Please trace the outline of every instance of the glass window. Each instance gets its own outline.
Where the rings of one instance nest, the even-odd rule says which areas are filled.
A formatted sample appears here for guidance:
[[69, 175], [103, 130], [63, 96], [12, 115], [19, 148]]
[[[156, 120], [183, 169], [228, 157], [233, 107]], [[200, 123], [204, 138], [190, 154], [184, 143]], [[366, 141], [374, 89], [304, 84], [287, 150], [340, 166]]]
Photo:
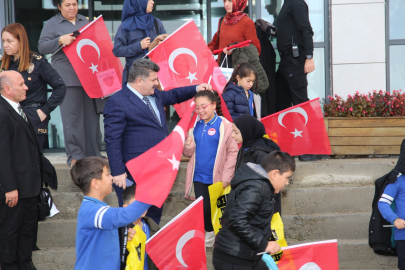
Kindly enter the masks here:
[[389, 3], [389, 35], [390, 39], [405, 39], [405, 15], [404, 17], [405, 11], [405, 1], [403, 0], [390, 0]]
[[[313, 0], [311, 1], [307, 1], [309, 9], [310, 22], [314, 32], [314, 42], [324, 42], [324, 0]], [[262, 9], [261, 10], [261, 16], [260, 18], [265, 20], [271, 23], [277, 27], [277, 17], [281, 9], [284, 2], [283, 0], [260, 0]]]
[[405, 45], [394, 45], [390, 46], [390, 64], [389, 62], [390, 68], [390, 90], [405, 90]]
[[313, 99], [317, 97], [324, 98], [325, 96], [325, 57], [324, 48], [315, 48], [314, 51], [315, 71], [307, 75], [308, 85], [308, 97], [309, 99]]

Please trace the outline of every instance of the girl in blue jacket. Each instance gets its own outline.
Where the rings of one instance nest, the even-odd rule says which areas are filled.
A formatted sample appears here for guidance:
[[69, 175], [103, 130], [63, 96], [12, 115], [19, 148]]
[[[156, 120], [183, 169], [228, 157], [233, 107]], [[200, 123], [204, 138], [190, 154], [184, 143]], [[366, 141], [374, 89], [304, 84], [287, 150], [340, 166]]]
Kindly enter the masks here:
[[257, 72], [255, 68], [252, 64], [248, 63], [243, 63], [235, 68], [231, 77], [225, 88], [224, 92], [222, 96], [231, 115], [232, 119], [234, 119], [240, 115], [249, 114], [255, 117], [260, 121], [261, 115], [261, 100], [260, 96], [252, 91], [252, 88], [257, 77]]

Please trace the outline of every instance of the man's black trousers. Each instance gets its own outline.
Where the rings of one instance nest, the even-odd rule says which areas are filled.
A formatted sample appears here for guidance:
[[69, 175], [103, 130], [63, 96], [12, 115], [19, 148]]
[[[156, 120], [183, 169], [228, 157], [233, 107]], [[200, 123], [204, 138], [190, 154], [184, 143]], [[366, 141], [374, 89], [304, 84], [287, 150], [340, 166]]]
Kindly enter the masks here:
[[19, 198], [17, 205], [13, 207], [10, 207], [6, 204], [4, 199], [0, 199], [0, 258], [1, 270], [34, 270], [35, 268], [32, 263], [32, 246], [34, 234], [34, 228], [37, 222], [38, 196], [32, 198], [22, 199]]
[[295, 58], [291, 55], [287, 55], [282, 57], [280, 61], [279, 67], [277, 71], [275, 80], [276, 84], [277, 100], [276, 105], [277, 111], [283, 110], [295, 105], [308, 101], [307, 87], [308, 85], [307, 79], [307, 75], [304, 71], [305, 60], [306, 60], [304, 55], [300, 55], [299, 57]]

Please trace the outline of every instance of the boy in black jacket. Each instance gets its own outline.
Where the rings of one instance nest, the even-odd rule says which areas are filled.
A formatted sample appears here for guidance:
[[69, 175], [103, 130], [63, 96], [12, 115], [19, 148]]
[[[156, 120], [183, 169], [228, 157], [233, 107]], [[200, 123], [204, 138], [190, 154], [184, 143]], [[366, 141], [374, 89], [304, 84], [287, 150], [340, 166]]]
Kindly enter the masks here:
[[274, 209], [274, 200], [273, 195], [279, 193], [285, 185], [288, 185], [289, 179], [295, 170], [295, 160], [287, 153], [279, 151], [273, 151], [264, 157], [260, 165], [251, 163], [243, 164], [237, 172], [231, 182], [232, 190], [228, 197], [227, 205], [221, 221], [222, 228], [217, 235], [214, 248], [213, 257], [213, 263], [216, 270], [224, 269], [229, 270], [235, 269], [242, 270], [254, 270], [269, 269], [257, 253], [266, 252], [273, 254], [280, 251], [280, 246], [274, 241], [269, 241], [271, 235], [270, 224]]

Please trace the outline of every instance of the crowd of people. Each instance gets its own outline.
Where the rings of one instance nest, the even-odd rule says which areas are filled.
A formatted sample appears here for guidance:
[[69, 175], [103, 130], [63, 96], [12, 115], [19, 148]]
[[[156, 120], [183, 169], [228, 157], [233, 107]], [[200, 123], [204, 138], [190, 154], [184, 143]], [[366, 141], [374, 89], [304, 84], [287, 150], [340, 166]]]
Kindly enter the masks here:
[[[39, 53], [30, 51], [27, 34], [23, 26], [18, 23], [8, 25], [0, 32], [5, 55], [0, 62], [0, 134], [0, 151], [3, 162], [0, 171], [0, 269], [36, 269], [31, 260], [32, 250], [36, 250], [37, 214], [37, 198], [42, 185], [43, 148], [47, 138], [50, 113], [59, 105], [61, 113], [67, 164], [72, 167], [71, 174], [73, 181], [85, 195], [78, 217], [76, 244], [76, 269], [125, 269], [125, 262], [120, 259], [118, 228], [124, 228], [121, 239], [131, 235], [128, 223], [140, 225], [147, 236], [151, 235], [151, 223], [144, 220], [148, 218], [156, 224], [160, 222], [162, 209], [139, 202], [128, 193], [135, 194], [136, 183], [124, 164], [149, 150], [168, 136], [165, 107], [194, 98], [195, 112], [199, 118], [187, 136], [183, 151], [184, 156], [191, 157], [187, 170], [185, 197], [191, 199], [202, 196], [204, 200], [204, 221], [206, 246], [214, 246], [214, 265], [216, 269], [264, 269], [259, 256], [253, 255], [252, 251], [276, 253], [280, 248], [277, 243], [269, 240], [269, 224], [274, 210], [281, 212], [280, 192], [295, 169], [294, 159], [288, 154], [281, 151], [277, 144], [265, 137], [264, 125], [260, 122], [262, 101], [260, 96], [269, 86], [258, 59], [261, 49], [254, 22], [244, 12], [248, 0], [224, 0], [225, 16], [219, 20], [218, 31], [208, 45], [211, 51], [224, 47], [217, 60], [220, 65], [225, 57], [234, 70], [222, 96], [234, 123], [223, 118], [219, 94], [208, 83], [163, 91], [157, 90], [159, 65], [143, 57], [168, 36], [161, 21], [152, 15], [154, 0], [124, 0], [121, 24], [115, 36], [113, 52], [116, 57], [125, 57], [125, 66], [122, 78], [122, 89], [108, 99], [103, 112], [106, 148], [108, 159], [100, 153], [101, 134], [100, 117], [96, 112], [93, 100], [87, 95], [66, 55], [59, 47], [71, 45], [75, 40], [75, 33], [89, 22], [85, 16], [78, 14], [78, 0], [52, 0], [58, 12], [44, 24], [38, 44]], [[276, 76], [279, 88], [276, 102], [281, 110], [308, 100], [306, 75], [314, 70], [312, 31], [308, 15], [308, 7], [304, 0], [286, 0], [279, 14], [277, 43], [281, 57], [280, 66]], [[232, 190], [223, 218], [223, 228], [216, 237], [213, 231], [208, 186], [221, 181], [224, 189], [231, 184]], [[243, 52], [227, 50], [228, 45], [246, 40], [253, 41], [245, 53], [256, 57], [242, 58]], [[102, 199], [111, 192], [111, 185], [116, 191], [120, 208], [110, 208]], [[52, 95], [47, 98], [47, 84], [52, 88]], [[47, 54], [52, 54], [51, 64], [43, 57]], [[314, 160], [315, 156], [306, 156], [303, 160]]]

